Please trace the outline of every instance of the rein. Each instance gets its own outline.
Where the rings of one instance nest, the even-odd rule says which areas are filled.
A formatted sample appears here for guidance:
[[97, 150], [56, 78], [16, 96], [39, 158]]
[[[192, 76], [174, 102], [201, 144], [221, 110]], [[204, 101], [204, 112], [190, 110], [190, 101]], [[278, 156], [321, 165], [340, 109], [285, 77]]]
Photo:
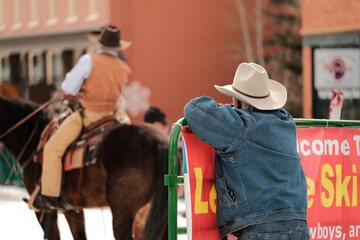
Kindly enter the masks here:
[[[39, 119], [36, 123], [36, 125], [33, 129], [30, 136], [27, 141], [23, 148], [22, 149], [21, 153], [20, 153], [15, 162], [16, 163], [11, 166], [11, 171], [9, 175], [9, 180], [12, 175], [13, 172], [15, 172], [15, 173], [19, 179], [24, 183], [23, 178], [20, 173], [19, 174], [17, 167], [17, 163], [18, 165], [19, 163], [22, 170], [24, 170], [26, 166], [27, 166], [29, 161], [28, 161], [25, 162], [25, 164], [20, 164], [20, 161], [21, 158], [23, 154], [27, 148], [37, 129], [39, 124]], [[29, 160], [33, 159], [31, 157], [31, 156], [30, 156]]]
[[[58, 94], [46, 102], [41, 105], [36, 109], [25, 117], [18, 122], [6, 131], [1, 135], [0, 136], [0, 140], [14, 130], [22, 124], [28, 120], [43, 109], [49, 105], [53, 103], [57, 102], [58, 99], [60, 95], [60, 93]], [[62, 98], [61, 96], [60, 100]]]

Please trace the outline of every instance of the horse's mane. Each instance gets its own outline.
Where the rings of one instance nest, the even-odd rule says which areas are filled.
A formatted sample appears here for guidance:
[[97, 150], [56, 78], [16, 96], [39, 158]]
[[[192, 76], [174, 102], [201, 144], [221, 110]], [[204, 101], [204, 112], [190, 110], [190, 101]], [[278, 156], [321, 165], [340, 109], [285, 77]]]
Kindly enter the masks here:
[[[0, 96], [0, 104], [2, 105], [0, 110], [4, 111], [4, 115], [5, 114], [9, 117], [16, 119], [22, 118], [34, 111], [34, 110], [40, 105], [33, 102], [31, 102], [23, 100], [14, 99], [2, 96]], [[48, 118], [45, 112], [43, 112], [38, 115], [46, 118], [44, 119], [48, 119]]]

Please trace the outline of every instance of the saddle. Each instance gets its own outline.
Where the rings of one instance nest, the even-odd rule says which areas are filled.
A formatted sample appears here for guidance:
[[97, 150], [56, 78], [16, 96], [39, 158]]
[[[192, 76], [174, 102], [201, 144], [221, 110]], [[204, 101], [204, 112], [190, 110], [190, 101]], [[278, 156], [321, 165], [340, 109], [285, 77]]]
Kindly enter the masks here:
[[[75, 169], [81, 169], [87, 166], [95, 164], [98, 158], [100, 148], [105, 135], [111, 130], [120, 124], [115, 117], [112, 116], [103, 118], [84, 129], [78, 139], [69, 146], [63, 156], [63, 171], [69, 171]], [[68, 112], [58, 117], [53, 119], [47, 124], [42, 133], [37, 147], [36, 154], [34, 158], [34, 162], [42, 164], [43, 160], [43, 149], [45, 144], [51, 136], [58, 128], [65, 118], [71, 114]], [[34, 208], [33, 203], [36, 197], [40, 192], [40, 185], [36, 184], [36, 187], [29, 199], [23, 199], [28, 205], [30, 209], [38, 210]], [[75, 208], [68, 203], [64, 194], [61, 190], [60, 198], [60, 202], [62, 206], [62, 210], [71, 210]], [[78, 181], [81, 182], [81, 174]]]
[[[64, 171], [69, 171], [75, 169], [79, 169], [96, 163], [99, 152], [103, 138], [110, 130], [119, 125], [119, 123], [114, 116], [110, 116], [99, 120], [84, 129], [82, 133], [77, 140], [70, 145], [64, 154], [63, 159], [63, 167]], [[45, 144], [51, 136], [58, 128], [63, 121], [68, 115], [61, 118], [56, 118], [52, 119], [44, 129], [41, 135], [39, 143], [37, 147], [37, 154], [34, 158], [34, 162], [42, 164], [43, 160], [43, 149]]]

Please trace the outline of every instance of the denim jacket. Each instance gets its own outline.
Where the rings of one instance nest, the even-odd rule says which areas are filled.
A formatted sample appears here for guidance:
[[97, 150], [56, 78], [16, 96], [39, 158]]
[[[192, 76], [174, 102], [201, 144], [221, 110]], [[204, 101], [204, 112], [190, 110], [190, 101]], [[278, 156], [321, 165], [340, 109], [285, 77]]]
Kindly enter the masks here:
[[255, 111], [235, 109], [229, 105], [219, 106], [212, 98], [204, 96], [192, 100], [185, 106], [184, 115], [190, 128], [198, 138], [212, 146], [216, 150], [215, 169], [215, 186], [217, 193], [217, 205], [216, 216], [220, 234], [222, 236], [255, 224], [294, 219], [307, 220], [307, 185], [296, 144], [297, 139], [295, 123], [290, 114], [282, 108], [277, 110], [267, 111], [255, 110]]

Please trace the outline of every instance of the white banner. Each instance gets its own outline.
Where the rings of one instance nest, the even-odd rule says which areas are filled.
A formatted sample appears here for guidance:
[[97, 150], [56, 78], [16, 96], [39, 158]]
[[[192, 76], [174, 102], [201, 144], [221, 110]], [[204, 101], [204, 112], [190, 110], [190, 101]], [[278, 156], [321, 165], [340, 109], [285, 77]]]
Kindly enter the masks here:
[[[360, 88], [360, 49], [356, 48], [326, 48], [322, 49], [315, 49], [314, 54], [314, 83], [317, 90], [331, 89], [337, 88], [341, 89], [346, 88]], [[344, 94], [344, 98], [349, 97]]]

